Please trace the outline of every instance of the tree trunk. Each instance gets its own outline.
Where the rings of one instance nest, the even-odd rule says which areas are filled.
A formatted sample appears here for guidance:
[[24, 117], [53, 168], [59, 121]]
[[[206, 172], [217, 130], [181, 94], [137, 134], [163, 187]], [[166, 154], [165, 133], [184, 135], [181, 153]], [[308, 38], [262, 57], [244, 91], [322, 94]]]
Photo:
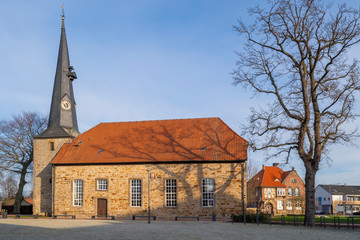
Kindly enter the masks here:
[[305, 164], [306, 169], [305, 180], [306, 201], [306, 207], [304, 223], [307, 226], [312, 226], [315, 222], [315, 180], [316, 170], [310, 165], [312, 164]]
[[16, 194], [16, 197], [14, 205], [14, 213], [16, 214], [20, 214], [21, 207], [21, 203], [23, 199], [23, 190], [26, 183], [26, 182], [25, 178], [27, 173], [27, 169], [31, 162], [32, 162], [32, 158], [31, 161], [26, 161], [23, 166], [22, 169], [20, 177], [19, 185], [18, 190]]

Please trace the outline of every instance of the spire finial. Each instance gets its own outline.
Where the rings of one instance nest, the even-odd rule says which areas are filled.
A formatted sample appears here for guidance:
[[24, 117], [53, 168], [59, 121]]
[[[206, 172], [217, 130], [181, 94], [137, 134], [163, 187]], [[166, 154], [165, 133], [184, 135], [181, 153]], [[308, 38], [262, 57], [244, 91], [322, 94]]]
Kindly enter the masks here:
[[62, 16], [62, 21], [64, 21], [65, 17], [64, 9], [64, 5], [61, 6], [62, 10], [62, 13], [61, 18]]

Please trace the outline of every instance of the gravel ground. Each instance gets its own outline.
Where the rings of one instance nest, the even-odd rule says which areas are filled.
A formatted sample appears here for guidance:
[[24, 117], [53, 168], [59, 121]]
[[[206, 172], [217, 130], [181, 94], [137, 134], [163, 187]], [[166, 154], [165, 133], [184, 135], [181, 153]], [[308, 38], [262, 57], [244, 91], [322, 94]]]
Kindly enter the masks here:
[[75, 239], [79, 240], [108, 239], [208, 239], [235, 239], [248, 240], [275, 239], [279, 240], [284, 239], [288, 240], [305, 239], [309, 240], [314, 239], [318, 240], [325, 239], [327, 240], [336, 239], [348, 240], [359, 239], [360, 233], [359, 229], [355, 230], [340, 230], [327, 228], [326, 229], [288, 226], [266, 225], [262, 225], [235, 223], [233, 224], [225, 222], [169, 221], [152, 221], [150, 225], [145, 221], [138, 221], [84, 220], [58, 219], [0, 219], [0, 240], [4, 239], [8, 240], [13, 239]]

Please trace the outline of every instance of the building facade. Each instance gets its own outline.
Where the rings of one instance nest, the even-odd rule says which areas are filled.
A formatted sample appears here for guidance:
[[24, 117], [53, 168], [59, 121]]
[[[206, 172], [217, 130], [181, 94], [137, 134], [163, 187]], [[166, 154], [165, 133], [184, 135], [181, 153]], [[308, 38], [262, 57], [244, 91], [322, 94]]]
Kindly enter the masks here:
[[305, 187], [304, 183], [294, 168], [290, 171], [284, 171], [279, 168], [277, 163], [274, 163], [273, 166], [263, 166], [262, 170], [258, 172], [255, 176], [248, 181], [247, 186], [247, 194], [248, 198], [247, 201], [248, 207], [255, 208], [267, 214], [279, 215], [298, 214], [304, 214], [305, 210]]
[[171, 218], [175, 216], [197, 216], [208, 218], [215, 214], [219, 217], [228, 217], [232, 214], [241, 214], [245, 208], [247, 141], [234, 132], [220, 118], [206, 118], [107, 123], [102, 123], [81, 134], [78, 130], [72, 81], [77, 77], [70, 65], [63, 18], [59, 54], [53, 92], [48, 129], [34, 139], [34, 214], [47, 215], [74, 215], [83, 217], [102, 216], [128, 217], [132, 215], [143, 215], [150, 210], [152, 215], [164, 218]]
[[315, 189], [316, 206], [316, 210], [318, 213], [335, 214], [352, 214], [360, 211], [360, 186], [342, 185], [327, 185], [319, 184]]

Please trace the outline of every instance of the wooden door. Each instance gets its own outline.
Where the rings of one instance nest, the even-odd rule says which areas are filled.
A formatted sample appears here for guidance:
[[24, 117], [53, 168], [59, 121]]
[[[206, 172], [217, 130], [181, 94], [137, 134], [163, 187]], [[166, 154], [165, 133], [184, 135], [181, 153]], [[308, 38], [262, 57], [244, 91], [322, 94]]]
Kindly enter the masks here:
[[107, 216], [107, 199], [98, 199], [97, 204], [97, 215], [100, 216]]

